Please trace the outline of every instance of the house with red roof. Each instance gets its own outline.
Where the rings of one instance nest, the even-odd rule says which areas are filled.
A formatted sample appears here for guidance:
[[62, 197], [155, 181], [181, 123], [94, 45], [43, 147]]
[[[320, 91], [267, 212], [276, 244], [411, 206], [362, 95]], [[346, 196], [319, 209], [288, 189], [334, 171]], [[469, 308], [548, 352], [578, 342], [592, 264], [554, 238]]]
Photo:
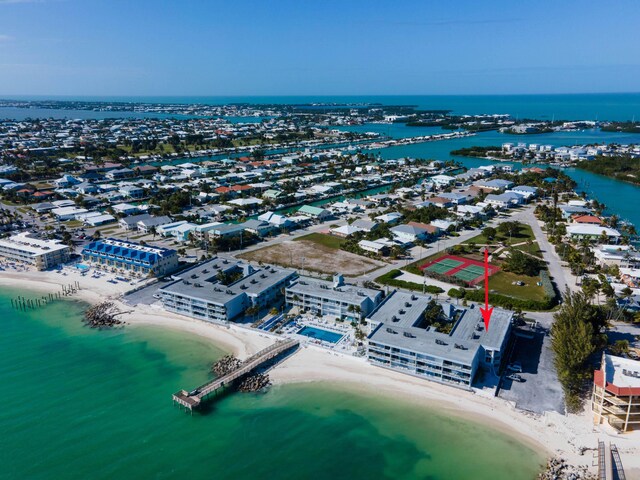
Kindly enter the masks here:
[[575, 216], [571, 218], [574, 223], [584, 224], [599, 225], [603, 225], [604, 223], [602, 219], [596, 216], [592, 215], [575, 215]]

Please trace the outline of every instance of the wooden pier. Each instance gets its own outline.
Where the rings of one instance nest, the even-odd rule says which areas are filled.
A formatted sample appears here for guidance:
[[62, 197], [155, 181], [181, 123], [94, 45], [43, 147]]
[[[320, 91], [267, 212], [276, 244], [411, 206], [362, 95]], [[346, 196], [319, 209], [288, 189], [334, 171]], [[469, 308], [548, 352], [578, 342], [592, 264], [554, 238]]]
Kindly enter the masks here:
[[204, 400], [211, 394], [230, 385], [239, 378], [249, 373], [265, 363], [277, 357], [286, 351], [299, 345], [299, 341], [294, 339], [289, 339], [285, 340], [281, 340], [249, 357], [236, 369], [220, 377], [210, 381], [202, 385], [191, 391], [181, 390], [173, 394], [172, 398], [174, 403], [189, 410], [190, 412], [199, 407]]

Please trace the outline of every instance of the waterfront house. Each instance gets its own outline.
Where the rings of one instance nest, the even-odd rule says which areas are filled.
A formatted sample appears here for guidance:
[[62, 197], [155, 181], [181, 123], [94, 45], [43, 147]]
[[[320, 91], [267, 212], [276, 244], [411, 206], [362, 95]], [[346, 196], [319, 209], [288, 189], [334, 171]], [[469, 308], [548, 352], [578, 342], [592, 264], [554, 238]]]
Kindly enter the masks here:
[[595, 258], [599, 265], [603, 266], [608, 265], [616, 265], [619, 267], [635, 267], [640, 266], [640, 253], [636, 251], [633, 247], [625, 245], [599, 245], [591, 248]]
[[285, 229], [293, 228], [294, 224], [286, 217], [270, 211], [258, 216], [259, 220], [265, 221], [278, 228]]
[[602, 236], [607, 237], [607, 242], [612, 243], [618, 243], [621, 234], [617, 230], [607, 227], [599, 225], [581, 224], [572, 224], [567, 227], [567, 234], [571, 239], [581, 241], [579, 240], [586, 239], [598, 242]]
[[498, 191], [507, 189], [513, 187], [513, 182], [507, 180], [499, 179], [494, 179], [490, 180], [481, 180], [474, 183], [474, 185], [485, 190], [489, 190]]
[[456, 178], [448, 175], [436, 175], [431, 177], [430, 176], [430, 181], [439, 187], [446, 187], [452, 184], [456, 181]]
[[241, 224], [245, 231], [256, 235], [260, 237], [264, 237], [267, 236], [275, 230], [275, 227], [268, 222], [258, 219], [251, 219]]
[[594, 215], [582, 215], [578, 214], [571, 217], [571, 222], [578, 224], [601, 225], [605, 224], [602, 219]]
[[332, 214], [327, 210], [322, 208], [309, 205], [304, 205], [298, 210], [298, 214], [306, 216], [321, 222], [327, 220]]

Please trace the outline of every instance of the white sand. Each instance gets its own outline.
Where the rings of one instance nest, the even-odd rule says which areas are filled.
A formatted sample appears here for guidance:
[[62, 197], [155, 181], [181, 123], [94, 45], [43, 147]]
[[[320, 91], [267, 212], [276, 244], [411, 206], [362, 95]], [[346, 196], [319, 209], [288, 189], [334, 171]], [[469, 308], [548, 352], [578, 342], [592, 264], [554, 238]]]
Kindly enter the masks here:
[[[370, 365], [364, 359], [347, 356], [311, 346], [304, 347], [269, 373], [274, 383], [327, 382], [338, 384], [343, 388], [367, 395], [383, 395], [423, 405], [476, 421], [510, 434], [550, 455], [561, 456], [573, 464], [588, 466], [593, 470], [593, 449], [580, 456], [580, 448], [596, 449], [598, 440], [615, 443], [619, 448], [628, 478], [640, 478], [640, 431], [622, 435], [607, 426], [593, 427], [589, 406], [583, 414], [565, 416], [554, 412], [539, 416], [517, 410], [508, 402], [499, 398], [486, 398], [476, 394]], [[121, 318], [129, 323], [139, 325], [158, 325], [198, 335], [209, 339], [218, 346], [242, 358], [256, 352], [274, 342], [274, 336], [233, 325], [225, 327], [195, 320], [169, 313], [157, 307], [140, 306], [133, 309], [128, 305], [120, 304], [122, 311], [131, 311]], [[51, 272], [20, 272], [2, 271], [0, 275], [0, 285], [15, 288], [41, 291], [45, 293], [59, 291], [62, 284], [73, 284], [77, 279], [84, 288], [73, 297], [93, 303], [107, 299], [116, 301], [120, 294], [133, 287], [124, 283], [115, 284], [73, 272], [65, 276]]]

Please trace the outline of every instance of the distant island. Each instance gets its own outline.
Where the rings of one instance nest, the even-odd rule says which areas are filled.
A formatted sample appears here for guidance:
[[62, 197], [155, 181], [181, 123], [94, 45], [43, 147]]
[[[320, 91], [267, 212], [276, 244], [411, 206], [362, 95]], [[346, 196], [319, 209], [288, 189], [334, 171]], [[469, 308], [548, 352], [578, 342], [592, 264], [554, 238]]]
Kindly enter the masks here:
[[586, 160], [579, 162], [576, 166], [581, 169], [594, 173], [607, 176], [619, 180], [629, 182], [636, 184], [640, 184], [640, 158], [626, 155], [622, 156], [598, 156], [593, 160]]
[[469, 147], [466, 147], [450, 151], [451, 155], [468, 157], [491, 158], [510, 158], [503, 154], [503, 150], [501, 146], [473, 146]]
[[600, 130], [610, 132], [635, 133], [640, 133], [640, 124], [633, 122], [612, 122], [602, 126]]

